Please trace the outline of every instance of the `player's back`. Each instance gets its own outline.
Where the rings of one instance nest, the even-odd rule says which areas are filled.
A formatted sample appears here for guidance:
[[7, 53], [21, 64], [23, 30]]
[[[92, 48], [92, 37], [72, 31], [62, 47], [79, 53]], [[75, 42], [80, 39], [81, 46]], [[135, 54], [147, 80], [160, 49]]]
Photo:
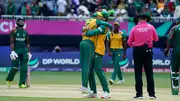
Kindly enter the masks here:
[[[87, 27], [91, 29], [92, 30], [97, 28], [96, 19], [88, 19], [86, 22], [85, 27]], [[97, 36], [90, 36], [90, 37], [85, 35], [85, 34], [82, 35], [82, 40], [88, 40], [86, 39], [91, 40], [94, 42], [95, 41], [95, 37]], [[86, 31], [82, 32], [85, 33], [88, 31]]]

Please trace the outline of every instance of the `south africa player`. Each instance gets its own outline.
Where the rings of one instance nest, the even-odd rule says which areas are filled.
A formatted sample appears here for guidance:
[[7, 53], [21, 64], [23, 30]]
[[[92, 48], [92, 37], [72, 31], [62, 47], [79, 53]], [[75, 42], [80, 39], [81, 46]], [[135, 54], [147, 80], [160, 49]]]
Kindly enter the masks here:
[[[96, 29], [92, 30], [88, 30], [86, 33], [87, 36], [94, 36], [95, 34], [96, 38], [94, 43], [95, 47], [95, 48], [93, 60], [93, 64], [90, 70], [89, 80], [90, 84], [90, 87], [93, 92], [94, 93], [89, 93], [83, 96], [86, 98], [93, 98], [97, 97], [97, 93], [96, 84], [94, 77], [94, 71], [95, 71], [99, 79], [103, 89], [104, 93], [104, 94], [101, 98], [105, 99], [109, 99], [111, 97], [110, 95], [110, 91], [108, 85], [107, 80], [102, 69], [102, 59], [105, 53], [105, 44], [106, 34], [108, 30], [107, 26], [101, 25]], [[106, 12], [102, 12], [102, 14], [104, 18], [104, 19], [106, 22], [108, 18], [108, 14]]]
[[[92, 91], [90, 90], [89, 90], [87, 86], [88, 86], [89, 72], [90, 69], [92, 65], [92, 62], [94, 50], [95, 46], [94, 48], [94, 44], [95, 38], [98, 36], [87, 36], [84, 34], [82, 35], [82, 39], [83, 38], [80, 44], [80, 60], [82, 72], [82, 87], [79, 89], [85, 93], [89, 93]], [[96, 29], [98, 26], [103, 25], [109, 27], [112, 31], [112, 27], [109, 23], [102, 21], [103, 16], [102, 15], [100, 12], [96, 12], [93, 16], [94, 18], [89, 19], [86, 23], [85, 28], [84, 26], [83, 30], [85, 34], [87, 30], [85, 29]], [[94, 79], [93, 77], [92, 79]]]
[[170, 67], [171, 71], [171, 87], [172, 95], [178, 95], [179, 91], [179, 70], [180, 66], [179, 68], [180, 64], [180, 18], [178, 18], [177, 21], [177, 25], [175, 25], [175, 26], [171, 28], [169, 35], [168, 33], [167, 46], [164, 52], [165, 56], [168, 56], [170, 52], [170, 48], [172, 45], [173, 51], [172, 49], [171, 65]]
[[26, 83], [25, 85], [26, 81], [28, 66], [28, 61], [31, 59], [32, 55], [30, 53], [30, 43], [28, 33], [23, 27], [24, 25], [25, 19], [21, 17], [22, 18], [18, 18], [16, 22], [17, 26], [16, 28], [11, 31], [10, 36], [11, 52], [10, 57], [12, 60], [12, 68], [10, 70], [8, 75], [6, 79], [8, 87], [12, 86], [11, 85], [11, 81], [12, 82], [18, 70], [18, 69], [19, 64], [21, 68], [20, 69], [20, 76], [19, 87], [22, 88], [27, 88]]
[[124, 60], [126, 57], [126, 36], [123, 32], [119, 31], [120, 26], [118, 22], [114, 22], [114, 28], [113, 33], [109, 33], [107, 37], [108, 43], [108, 52], [109, 56], [112, 56], [113, 63], [114, 67], [114, 71], [113, 72], [110, 80], [109, 81], [110, 84], [113, 84], [117, 75], [118, 75], [119, 81], [118, 80], [117, 84], [121, 84], [126, 81], [124, 79], [122, 73], [122, 72], [120, 68], [119, 62], [121, 61], [119, 60]]

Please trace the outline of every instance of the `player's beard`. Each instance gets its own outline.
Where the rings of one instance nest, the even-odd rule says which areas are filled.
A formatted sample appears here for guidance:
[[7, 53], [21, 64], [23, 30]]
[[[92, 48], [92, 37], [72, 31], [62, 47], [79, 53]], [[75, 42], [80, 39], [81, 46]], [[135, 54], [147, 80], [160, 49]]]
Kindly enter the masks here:
[[23, 25], [18, 25], [18, 27], [22, 28], [23, 27], [25, 26]]

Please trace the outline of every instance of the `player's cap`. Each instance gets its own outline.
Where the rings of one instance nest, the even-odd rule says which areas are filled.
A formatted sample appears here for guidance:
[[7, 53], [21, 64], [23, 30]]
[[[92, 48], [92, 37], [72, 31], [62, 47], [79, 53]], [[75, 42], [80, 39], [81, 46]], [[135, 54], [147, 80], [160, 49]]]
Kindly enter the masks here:
[[119, 22], [115, 22], [112, 24], [120, 26]]
[[107, 12], [104, 11], [100, 13], [104, 16], [103, 17], [108, 19], [109, 16]]
[[22, 17], [18, 17], [16, 21], [20, 21], [21, 20], [25, 21], [26, 20]]

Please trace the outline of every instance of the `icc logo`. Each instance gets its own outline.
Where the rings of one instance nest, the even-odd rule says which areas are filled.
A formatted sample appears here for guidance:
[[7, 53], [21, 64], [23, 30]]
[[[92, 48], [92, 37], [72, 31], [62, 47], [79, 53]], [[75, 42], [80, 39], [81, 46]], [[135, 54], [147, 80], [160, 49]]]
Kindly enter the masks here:
[[[9, 21], [2, 21], [4, 22], [0, 22], [0, 31], [5, 32], [3, 33], [7, 33], [10, 32], [13, 28], [17, 26], [15, 22], [11, 21], [7, 22]], [[26, 22], [23, 28], [25, 29], [27, 26]]]

